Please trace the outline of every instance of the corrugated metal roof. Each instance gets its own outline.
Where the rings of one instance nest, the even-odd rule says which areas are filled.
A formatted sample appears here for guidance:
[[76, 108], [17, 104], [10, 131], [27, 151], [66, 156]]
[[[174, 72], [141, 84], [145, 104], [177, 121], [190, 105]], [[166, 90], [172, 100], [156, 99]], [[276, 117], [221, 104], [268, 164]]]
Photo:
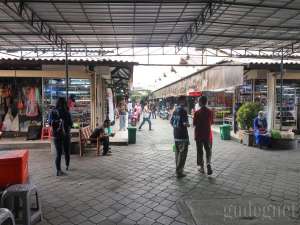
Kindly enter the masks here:
[[264, 51], [285, 48], [291, 48], [296, 49], [300, 47], [300, 2], [296, 0], [282, 0], [278, 1], [262, 0], [155, 0], [148, 1], [144, 0], [106, 0], [102, 1], [96, 0], [28, 0], [24, 1], [16, 0], [0, 1], [0, 19], [1, 23], [0, 34], [0, 46], [4, 48], [15, 47], [40, 47], [51, 46], [61, 40], [71, 46], [85, 47], [92, 46], [117, 48], [126, 47], [140, 47], [187, 46], [203, 48], [252, 49], [260, 49]]
[[[233, 59], [235, 60], [231, 60], [228, 62], [241, 63], [242, 63], [254, 65], [268, 65], [281, 64], [281, 60], [279, 59]], [[290, 60], [284, 59], [284, 64], [289, 65], [300, 65], [300, 61], [298, 60]]]
[[[28, 62], [32, 62], [51, 63], [65, 63], [65, 60], [63, 59], [46, 59], [34, 58], [30, 59], [26, 58], [27, 59], [6, 58], [0, 58], [0, 63], [19, 62], [24, 62], [24, 63]], [[75, 63], [73, 64], [82, 63], [96, 63], [103, 64], [107, 63], [108, 64], [113, 63], [117, 63], [132, 64], [136, 65], [139, 63], [135, 62], [125, 61], [119, 60], [115, 60], [99, 59], [101, 60], [93, 59], [84, 58], [80, 59], [68, 59], [69, 63]]]
[[[13, 69], [24, 68], [28, 67], [33, 68], [40, 69], [42, 65], [48, 65], [46, 64], [57, 65], [63, 65], [65, 64], [65, 60], [59, 59], [15, 59], [3, 58], [1, 59], [0, 60], [0, 69]], [[114, 67], [118, 66], [123, 67], [127, 67], [129, 68], [139, 64], [135, 62], [124, 61], [110, 60], [97, 60], [79, 59], [81, 60], [73, 59], [68, 60], [69, 64], [70, 65], [76, 65], [97, 66], [109, 66]]]

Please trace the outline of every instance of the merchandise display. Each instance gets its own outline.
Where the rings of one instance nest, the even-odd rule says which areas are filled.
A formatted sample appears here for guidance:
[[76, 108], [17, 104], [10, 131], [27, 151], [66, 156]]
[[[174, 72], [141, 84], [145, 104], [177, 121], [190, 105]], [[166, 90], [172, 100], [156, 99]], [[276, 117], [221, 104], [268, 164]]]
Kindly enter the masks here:
[[[90, 124], [91, 112], [91, 99], [90, 88], [91, 84], [89, 79], [69, 79], [69, 94], [68, 105], [72, 116], [73, 122], [81, 126], [85, 126]], [[58, 98], [66, 96], [66, 91], [65, 87], [66, 87], [65, 79], [56, 79], [50, 78], [48, 79], [44, 79], [44, 102], [45, 112], [44, 114], [45, 122], [47, 122], [48, 115], [49, 113], [55, 105]]]
[[0, 78], [0, 122], [2, 125], [1, 131], [6, 132], [27, 132], [29, 125], [33, 122], [40, 123], [42, 119], [41, 112], [41, 78]]
[[[282, 125], [284, 129], [292, 129], [296, 128], [297, 124], [297, 120], [299, 119], [297, 115], [297, 106], [300, 101], [300, 81], [298, 80], [284, 80], [283, 86], [282, 105]], [[280, 96], [281, 92], [280, 85], [280, 81], [277, 81], [276, 91], [277, 95], [276, 108], [276, 117], [275, 124], [276, 128], [280, 128]]]
[[204, 94], [209, 97], [207, 98], [209, 99], [208, 104], [209, 108], [211, 108], [214, 113], [214, 123], [217, 124], [222, 124], [226, 122], [224, 121], [231, 123], [232, 121], [232, 114], [233, 96], [233, 92], [229, 92], [223, 91], [221, 92], [205, 92]]
[[252, 80], [245, 80], [243, 85], [238, 88], [237, 101], [237, 102], [241, 103], [248, 102], [252, 102], [253, 98], [252, 93], [253, 93], [252, 88], [253, 90], [252, 84]]
[[266, 113], [268, 104], [267, 97], [267, 93], [268, 89], [267, 84], [267, 80], [263, 79], [259, 80], [255, 80], [255, 84], [254, 89], [255, 90], [254, 95], [254, 101], [260, 103], [264, 108], [264, 110]]
[[[284, 80], [283, 85], [283, 92], [282, 99], [283, 103], [282, 110], [282, 125], [283, 129], [295, 129], [297, 126], [298, 117], [297, 114], [297, 106], [300, 102], [300, 80]], [[246, 102], [252, 102], [253, 100], [260, 103], [263, 107], [265, 112], [269, 111], [268, 110], [267, 81], [266, 79], [261, 79], [257, 80], [251, 80], [245, 81], [244, 85], [239, 88], [239, 92], [237, 96], [237, 101], [241, 103]], [[275, 123], [275, 128], [278, 129], [280, 128], [280, 99], [281, 93], [280, 84], [280, 80], [277, 80], [276, 91], [276, 107], [275, 116], [276, 114]], [[251, 90], [254, 89], [254, 92]]]

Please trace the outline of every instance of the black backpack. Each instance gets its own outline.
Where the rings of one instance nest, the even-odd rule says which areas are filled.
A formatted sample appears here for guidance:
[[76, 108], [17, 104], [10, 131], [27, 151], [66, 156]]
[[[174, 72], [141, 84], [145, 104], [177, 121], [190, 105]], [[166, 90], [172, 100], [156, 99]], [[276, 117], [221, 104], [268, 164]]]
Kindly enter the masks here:
[[60, 115], [60, 114], [58, 110], [55, 110], [51, 113], [53, 113], [52, 117], [56, 119], [53, 119], [51, 125], [54, 133], [60, 136], [61, 135], [65, 135], [66, 133], [64, 126], [64, 121]]

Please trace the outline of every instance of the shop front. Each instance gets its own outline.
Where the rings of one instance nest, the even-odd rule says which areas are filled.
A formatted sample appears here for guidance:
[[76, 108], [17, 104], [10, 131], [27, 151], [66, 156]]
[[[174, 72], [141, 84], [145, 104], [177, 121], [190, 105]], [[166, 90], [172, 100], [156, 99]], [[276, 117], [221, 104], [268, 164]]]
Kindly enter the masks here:
[[[59, 97], [66, 97], [67, 93], [67, 89], [64, 67], [61, 61], [54, 63], [52, 60], [50, 65], [48, 60], [33, 61], [25, 60], [6, 60], [16, 68], [1, 68], [4, 63], [0, 63], [0, 94], [0, 130], [3, 137], [11, 137], [24, 136], [28, 135], [28, 131], [31, 126], [44, 127], [48, 126], [48, 122], [49, 114], [55, 106], [56, 102]], [[114, 118], [114, 105], [113, 100], [115, 95], [113, 86], [108, 87], [107, 83], [111, 78], [111, 71], [119, 62], [111, 61], [112, 65], [99, 61], [95, 61], [93, 66], [80, 62], [75, 61], [73, 66], [70, 61], [69, 72], [68, 95], [68, 106], [71, 113], [75, 128], [83, 127], [89, 125], [93, 128], [98, 125], [100, 125], [108, 116], [113, 122]], [[130, 63], [129, 67], [134, 65]]]
[[299, 124], [300, 118], [299, 114], [300, 92], [300, 68], [299, 64], [293, 63], [287, 63], [283, 65], [285, 69], [282, 82], [282, 94], [281, 92], [280, 63], [267, 64], [269, 63], [251, 63], [245, 70], [251, 71], [245, 76], [244, 85], [237, 88], [236, 95], [236, 102], [240, 104], [247, 102], [257, 102], [261, 104], [267, 116], [269, 129], [296, 130], [299, 130], [300, 126]]
[[181, 95], [186, 96], [188, 105], [188, 113], [192, 114], [193, 110], [197, 110], [197, 104], [199, 96], [204, 95], [208, 96], [208, 105], [214, 112], [214, 123], [220, 124], [225, 122], [232, 123], [232, 112], [234, 93], [234, 88], [243, 84], [243, 66], [239, 66], [235, 65], [231, 66], [222, 66], [221, 64], [208, 67], [202, 70], [192, 74], [184, 78], [153, 92], [151, 98], [156, 99], [163, 98], [167, 100], [169, 99], [173, 99]]
[[268, 129], [300, 130], [300, 64], [293, 62], [284, 63], [284, 72], [282, 86], [282, 95], [281, 93], [280, 62], [265, 63], [253, 62], [240, 67], [241, 63], [236, 62], [232, 62], [232, 66], [213, 65], [197, 72], [153, 92], [151, 98], [156, 99], [162, 98], [169, 99], [181, 95], [187, 95], [189, 112], [190, 114], [193, 108], [197, 108], [196, 104], [198, 97], [190, 96], [189, 93], [199, 93], [208, 96], [208, 105], [214, 112], [214, 121], [216, 124], [229, 123], [237, 130], [236, 117], [236, 112], [241, 105], [246, 102], [257, 102], [262, 106], [268, 121]]

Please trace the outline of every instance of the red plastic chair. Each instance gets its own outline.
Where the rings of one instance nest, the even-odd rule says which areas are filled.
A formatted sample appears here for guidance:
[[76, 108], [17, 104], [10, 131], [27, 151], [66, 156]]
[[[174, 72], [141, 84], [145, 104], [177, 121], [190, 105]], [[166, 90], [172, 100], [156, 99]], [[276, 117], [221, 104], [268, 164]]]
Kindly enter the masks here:
[[41, 140], [47, 139], [51, 139], [51, 127], [43, 127], [42, 129], [41, 136]]

